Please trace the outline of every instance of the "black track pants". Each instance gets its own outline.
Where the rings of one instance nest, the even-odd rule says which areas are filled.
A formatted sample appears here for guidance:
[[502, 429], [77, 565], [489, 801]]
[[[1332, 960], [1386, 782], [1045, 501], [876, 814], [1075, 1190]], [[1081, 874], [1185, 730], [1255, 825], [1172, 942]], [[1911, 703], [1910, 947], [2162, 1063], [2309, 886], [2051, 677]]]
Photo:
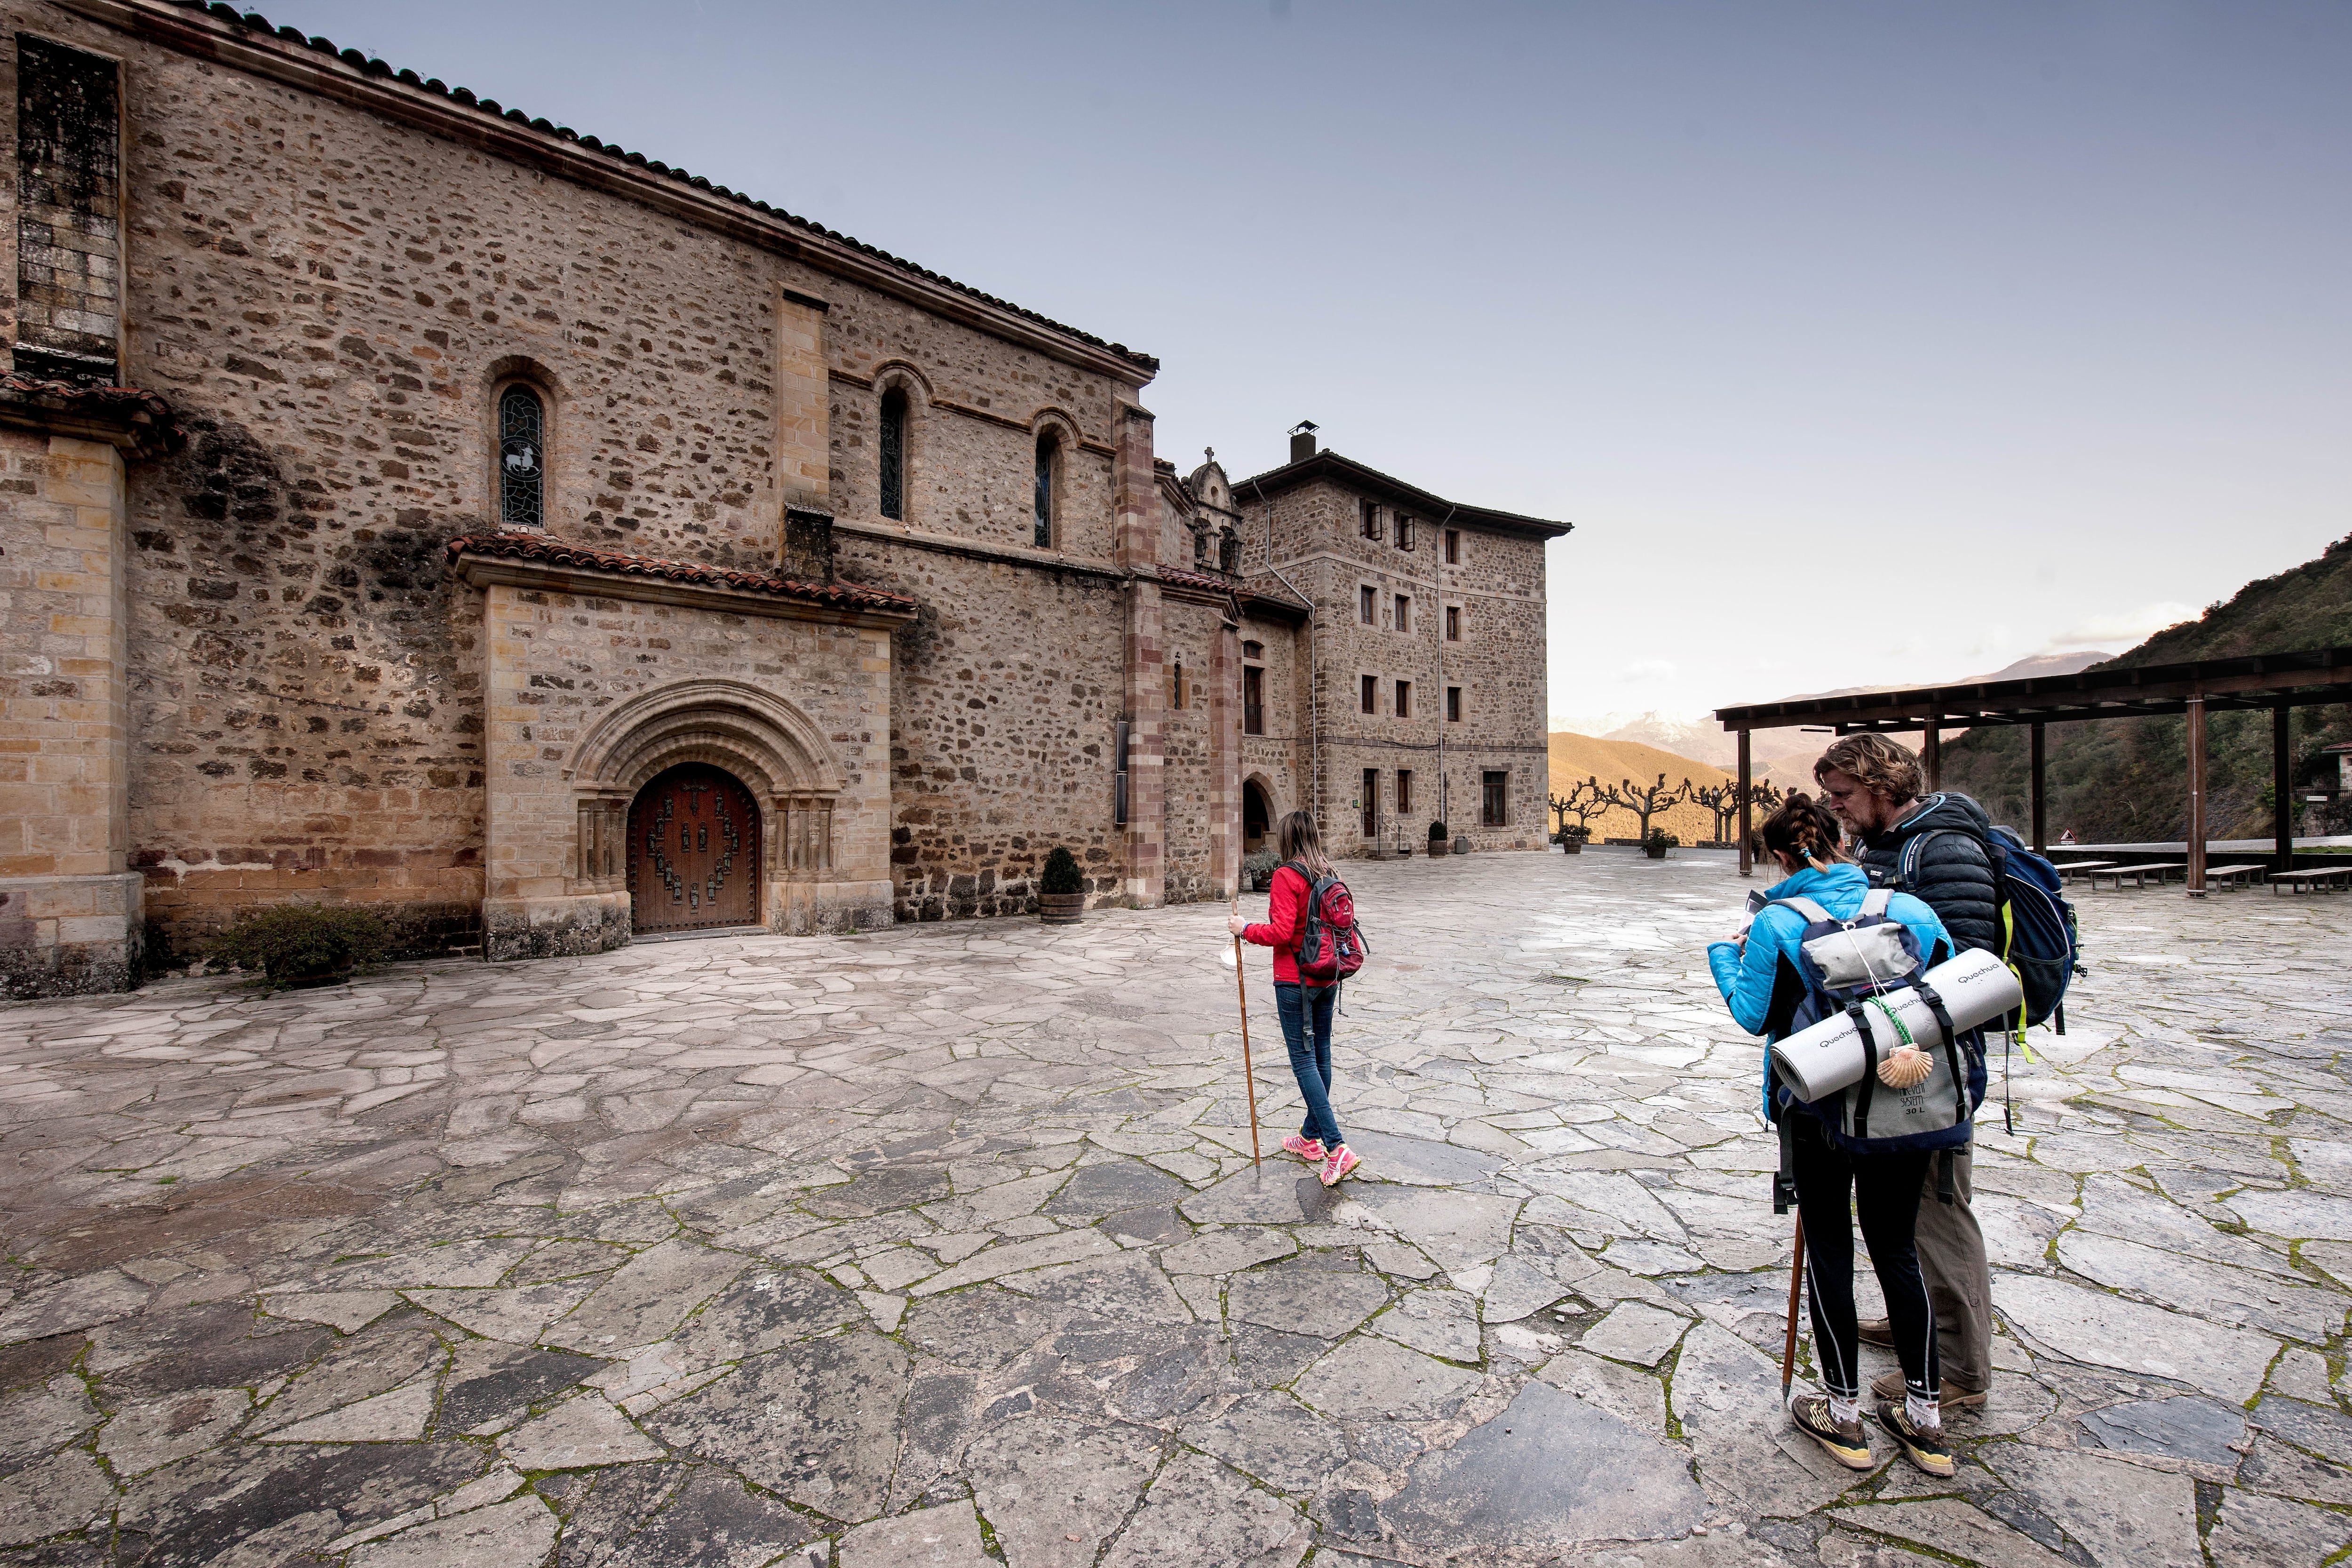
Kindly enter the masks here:
[[1805, 1234], [1808, 1296], [1823, 1386], [1835, 1396], [1858, 1399], [1861, 1391], [1853, 1279], [1853, 1221], [1857, 1217], [1885, 1300], [1896, 1352], [1910, 1393], [1934, 1398], [1941, 1390], [1936, 1330], [1914, 1241], [1916, 1222], [1931, 1152], [1848, 1153], [1831, 1145], [1818, 1121], [1792, 1108], [1792, 1168]]

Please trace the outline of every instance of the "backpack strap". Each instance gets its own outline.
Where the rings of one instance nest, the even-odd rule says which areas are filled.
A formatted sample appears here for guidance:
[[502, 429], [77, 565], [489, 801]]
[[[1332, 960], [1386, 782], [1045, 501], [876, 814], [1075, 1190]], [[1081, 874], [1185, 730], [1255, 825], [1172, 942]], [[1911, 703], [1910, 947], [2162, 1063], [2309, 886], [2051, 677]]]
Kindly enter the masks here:
[[1801, 895], [1772, 900], [1776, 904], [1792, 909], [1803, 916], [1809, 925], [1827, 922], [1835, 923], [1835, 919], [1818, 902]]
[[1866, 894], [1860, 911], [1861, 917], [1885, 918], [1894, 890], [1888, 888], [1874, 887]]
[[1845, 1012], [1863, 1045], [1865, 1062], [1864, 1072], [1853, 1090], [1852, 1136], [1858, 1140], [1866, 1139], [1867, 1120], [1876, 1077], [1875, 1068], [1879, 1060], [1878, 1046], [1863, 1003], [1857, 1000], [1847, 1005]]
[[1958, 1034], [1941, 994], [1923, 978], [1915, 984], [1916, 992], [1929, 1008], [1943, 1035], [1947, 1064], [1952, 1078], [1956, 1104], [1956, 1125], [1969, 1121], [1970, 1108], [1968, 1102], [1968, 1084], [1962, 1069]]

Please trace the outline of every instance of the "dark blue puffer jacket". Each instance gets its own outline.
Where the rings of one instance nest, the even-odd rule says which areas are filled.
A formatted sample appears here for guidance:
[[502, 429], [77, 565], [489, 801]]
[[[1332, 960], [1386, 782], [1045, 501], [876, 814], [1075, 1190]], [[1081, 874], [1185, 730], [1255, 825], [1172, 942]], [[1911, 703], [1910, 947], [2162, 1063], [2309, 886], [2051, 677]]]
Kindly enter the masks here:
[[[1985, 839], [1990, 817], [1972, 798], [1954, 792], [1927, 795], [1919, 808], [1890, 828], [1864, 838], [1860, 859], [1873, 884], [1910, 891], [1929, 905], [1960, 948], [2000, 951], [1999, 889]], [[1906, 845], [1912, 839], [1926, 834], [1937, 835], [1921, 848], [1913, 883], [1906, 886], [1899, 877]]]

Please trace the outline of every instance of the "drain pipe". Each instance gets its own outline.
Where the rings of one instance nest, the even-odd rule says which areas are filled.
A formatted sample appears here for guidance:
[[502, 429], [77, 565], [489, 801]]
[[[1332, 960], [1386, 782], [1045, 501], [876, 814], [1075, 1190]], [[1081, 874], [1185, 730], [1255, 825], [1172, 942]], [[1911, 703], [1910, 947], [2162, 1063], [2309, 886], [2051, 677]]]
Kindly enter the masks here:
[[1449, 503], [1448, 511], [1433, 542], [1434, 547], [1433, 575], [1439, 593], [1436, 660], [1437, 680], [1435, 723], [1437, 733], [1436, 747], [1440, 788], [1439, 819], [1446, 821], [1450, 831], [1453, 826], [1449, 815], [1449, 781], [1445, 766], [1445, 727], [1447, 721], [1444, 676], [1444, 535], [1459, 503]]
[[1302, 593], [1275, 564], [1272, 507], [1263, 495], [1262, 483], [1252, 481], [1259, 501], [1265, 507], [1269, 574], [1308, 606], [1307, 639], [1310, 670], [1309, 720], [1310, 723], [1310, 801], [1320, 802], [1319, 756], [1319, 673], [1316, 658], [1315, 627], [1316, 606], [1310, 597]]

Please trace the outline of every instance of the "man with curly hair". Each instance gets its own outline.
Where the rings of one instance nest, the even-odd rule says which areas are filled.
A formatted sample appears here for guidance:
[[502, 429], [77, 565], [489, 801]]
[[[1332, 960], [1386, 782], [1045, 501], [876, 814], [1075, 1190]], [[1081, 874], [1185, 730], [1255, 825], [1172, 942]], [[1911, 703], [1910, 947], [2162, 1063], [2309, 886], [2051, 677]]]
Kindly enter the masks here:
[[[1822, 799], [1849, 834], [1852, 849], [1874, 885], [1907, 891], [1927, 902], [1962, 948], [2000, 949], [2000, 890], [1988, 836], [1989, 816], [1973, 799], [1953, 792], [1921, 796], [1922, 773], [1914, 752], [1882, 735], [1862, 732], [1835, 741], [1813, 767]], [[1944, 1410], [1980, 1408], [1990, 1387], [1991, 1318], [1989, 1261], [1980, 1228], [1972, 1210], [1971, 1150], [1961, 1146], [1931, 1162], [1915, 1240], [1937, 1321]], [[1862, 1322], [1862, 1339], [1891, 1346], [1892, 1331], [1885, 1319]], [[1903, 1376], [1898, 1371], [1873, 1384], [1880, 1397], [1900, 1397]], [[1906, 878], [1903, 868], [1906, 847], [1923, 838]]]

